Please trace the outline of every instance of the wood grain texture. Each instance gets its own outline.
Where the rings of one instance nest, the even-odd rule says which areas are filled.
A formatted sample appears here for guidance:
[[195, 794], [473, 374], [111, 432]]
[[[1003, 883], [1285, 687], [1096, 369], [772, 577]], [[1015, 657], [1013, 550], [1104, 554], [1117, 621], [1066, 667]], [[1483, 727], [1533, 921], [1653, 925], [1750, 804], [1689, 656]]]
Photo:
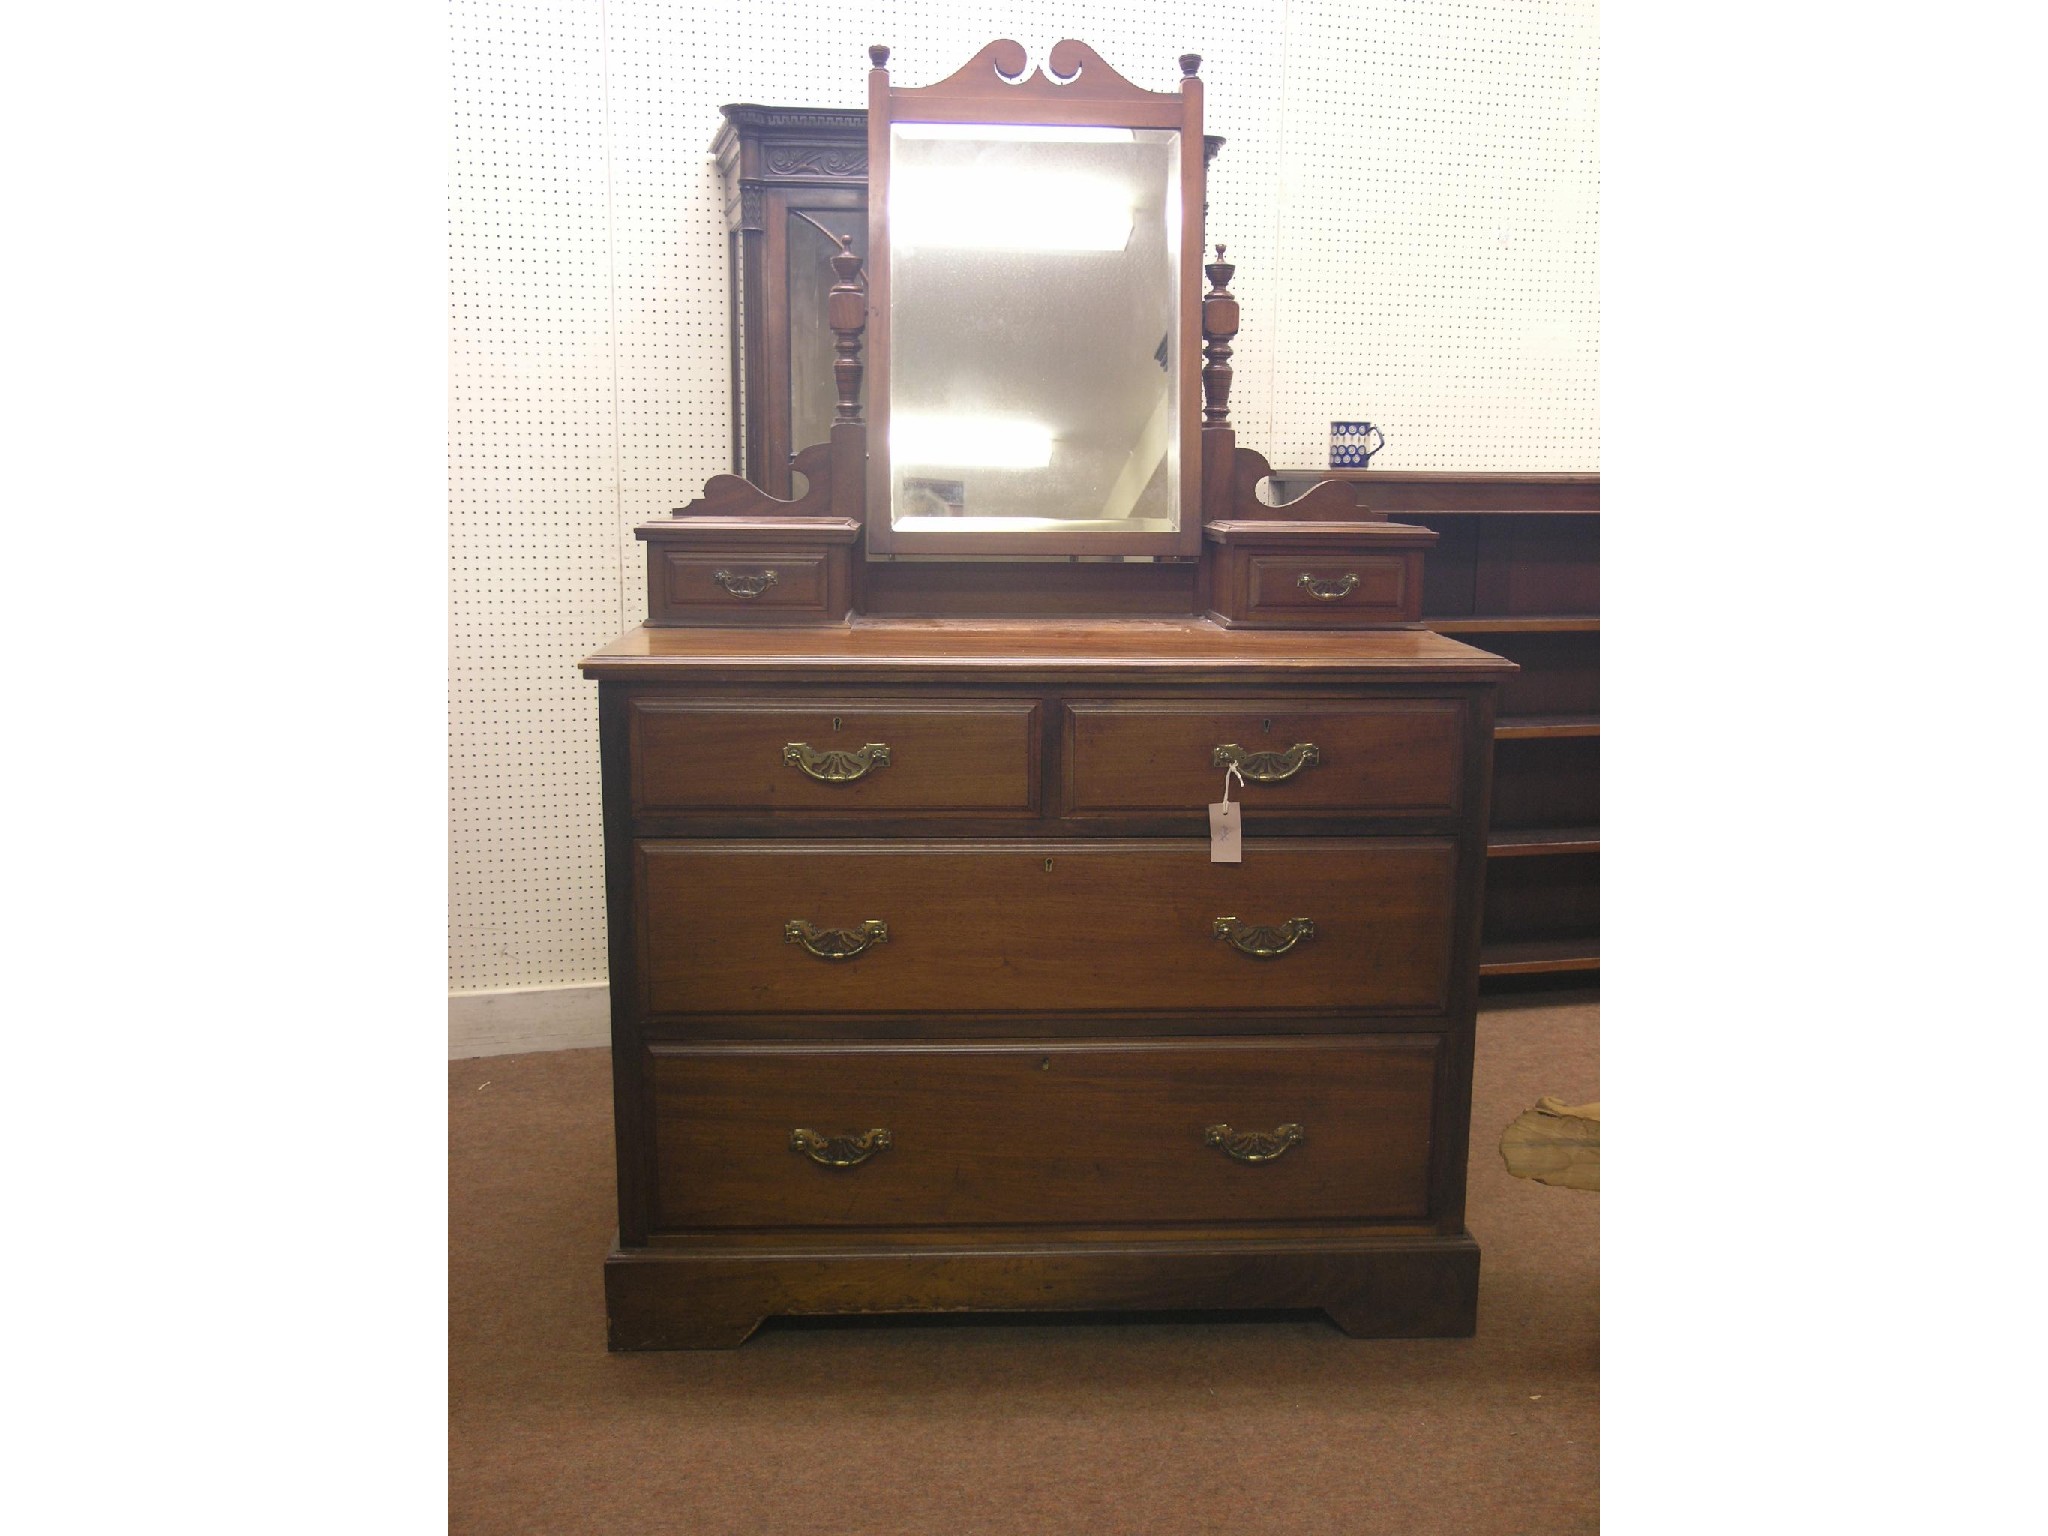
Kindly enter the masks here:
[[[641, 841], [635, 907], [642, 917], [647, 1012], [791, 1013], [1171, 1009], [1380, 1009], [1440, 1012], [1449, 993], [1457, 848], [1443, 839], [1272, 840], [1249, 845], [1242, 865], [1211, 864], [1203, 839], [1057, 843]], [[790, 918], [827, 928], [853, 928], [872, 918], [887, 923], [889, 939], [851, 962], [822, 962], [783, 938]], [[1214, 935], [1219, 917], [1271, 925], [1306, 916], [1316, 924], [1315, 939], [1274, 960], [1251, 959]]]
[[[1203, 223], [1206, 200], [1202, 81], [1184, 73], [1175, 92], [1147, 92], [1122, 77], [1084, 43], [1069, 39], [1053, 45], [1045, 69], [1023, 74], [1028, 59], [1021, 45], [1011, 40], [992, 41], [956, 72], [927, 87], [892, 86], [887, 70], [879, 66], [869, 74], [869, 419], [873, 428], [868, 469], [869, 548], [877, 553], [960, 556], [1020, 555], [1196, 557], [1202, 548], [1203, 466], [1200, 400]], [[1180, 262], [1174, 303], [1179, 413], [1179, 502], [1172, 531], [921, 531], [896, 529], [892, 514], [889, 418], [892, 369], [889, 206], [891, 127], [896, 122], [1149, 128], [1179, 131]]]
[[1437, 541], [1433, 531], [1385, 522], [1260, 520], [1235, 519], [1209, 523], [1205, 529], [1212, 565], [1209, 592], [1212, 620], [1229, 627], [1336, 628], [1376, 627], [1416, 623], [1422, 612], [1424, 551]]
[[1366, 1236], [1346, 1232], [1300, 1241], [1250, 1241], [1224, 1236], [1175, 1242], [1076, 1243], [1043, 1241], [1028, 1246], [922, 1251], [916, 1249], [828, 1250], [791, 1244], [764, 1253], [707, 1245], [686, 1249], [615, 1249], [606, 1262], [607, 1341], [613, 1350], [733, 1348], [744, 1342], [768, 1315], [870, 1314], [961, 1311], [1109, 1311], [1206, 1308], [1322, 1308], [1344, 1332], [1360, 1338], [1464, 1337], [1475, 1332], [1478, 1305], [1479, 1250], [1470, 1237]]
[[[1435, 1036], [1385, 1035], [1350, 1039], [910, 1046], [652, 1047], [658, 1221], [663, 1228], [850, 1228], [925, 1225], [1346, 1221], [1423, 1216], [1427, 1209], [1427, 1154], [1439, 1042]], [[822, 1167], [790, 1147], [798, 1126], [827, 1136], [887, 1129], [891, 1145], [854, 1167]], [[1218, 1123], [1249, 1130], [1299, 1124], [1303, 1139], [1267, 1163], [1239, 1163], [1204, 1138]]]
[[1513, 674], [1512, 662], [1426, 630], [1380, 630], [1319, 633], [1228, 630], [1204, 620], [1023, 620], [933, 621], [870, 619], [839, 629], [764, 631], [634, 628], [581, 663], [586, 677], [623, 681], [739, 679], [774, 681], [826, 673], [842, 680], [1030, 677], [1039, 680], [1111, 676], [1168, 677], [1187, 684], [1243, 677], [1297, 683], [1326, 680], [1383, 682], [1493, 681]]
[[1388, 512], [1448, 511], [1481, 513], [1504, 512], [1525, 514], [1598, 512], [1600, 508], [1600, 476], [1598, 472], [1534, 472], [1428, 471], [1307, 467], [1270, 469], [1278, 489], [1290, 495], [1322, 481], [1359, 486], [1375, 508]]
[[[700, 626], [735, 628], [844, 624], [853, 606], [853, 548], [861, 526], [849, 517], [681, 515], [635, 527], [636, 537], [648, 544], [649, 627]], [[766, 499], [747, 482], [721, 477], [756, 498]], [[817, 486], [825, 486], [830, 464], [819, 462]]]
[[1252, 751], [1285, 751], [1298, 742], [1315, 745], [1319, 760], [1279, 782], [1249, 782], [1232, 791], [1250, 825], [1268, 816], [1324, 811], [1378, 814], [1453, 815], [1460, 809], [1464, 787], [1460, 764], [1468, 715], [1463, 703], [1451, 700], [1332, 701], [1308, 707], [1251, 699], [1190, 703], [1135, 699], [1072, 702], [1066, 707], [1066, 789], [1063, 805], [1070, 816], [1137, 810], [1186, 810], [1220, 798], [1223, 774], [1214, 761], [1215, 747], [1238, 743]]
[[[865, 701], [851, 694], [810, 700], [793, 699], [734, 705], [665, 697], [637, 697], [631, 707], [634, 813], [755, 810], [814, 815], [859, 815], [892, 810], [1034, 812], [1038, 802], [1039, 707], [1031, 702], [917, 700]], [[854, 750], [875, 742], [889, 748], [889, 762], [849, 782], [821, 782], [785, 760], [785, 747], [799, 742], [819, 751]]]

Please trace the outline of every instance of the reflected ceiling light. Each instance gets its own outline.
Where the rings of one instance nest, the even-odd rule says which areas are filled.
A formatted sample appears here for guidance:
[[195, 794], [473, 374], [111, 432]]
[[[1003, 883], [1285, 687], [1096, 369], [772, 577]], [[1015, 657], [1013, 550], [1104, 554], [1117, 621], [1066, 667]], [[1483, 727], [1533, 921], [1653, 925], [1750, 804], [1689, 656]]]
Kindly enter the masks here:
[[1054, 438], [1049, 426], [1021, 418], [989, 416], [899, 415], [892, 419], [889, 434], [890, 455], [896, 466], [1019, 468], [1043, 468], [1050, 462]]
[[893, 179], [889, 194], [889, 236], [897, 252], [920, 248], [1041, 251], [1122, 251], [1128, 243], [1134, 219], [1130, 189], [1114, 181], [1005, 167], [998, 171], [909, 168]]
[[1135, 137], [1134, 130], [1122, 128], [1016, 124], [930, 123], [897, 122], [891, 126], [897, 138], [927, 140], [976, 140], [998, 142], [1069, 143], [1132, 143]]

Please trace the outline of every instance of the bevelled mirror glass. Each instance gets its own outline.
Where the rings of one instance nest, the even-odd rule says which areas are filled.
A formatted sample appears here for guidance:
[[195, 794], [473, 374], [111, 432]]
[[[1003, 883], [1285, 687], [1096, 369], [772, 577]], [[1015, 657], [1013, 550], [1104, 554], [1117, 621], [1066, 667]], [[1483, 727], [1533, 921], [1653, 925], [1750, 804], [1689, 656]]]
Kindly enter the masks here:
[[1181, 133], [1171, 129], [897, 122], [888, 127], [889, 523], [903, 533], [1005, 533], [1173, 533], [1180, 527], [1182, 433], [1180, 291], [1183, 231]]

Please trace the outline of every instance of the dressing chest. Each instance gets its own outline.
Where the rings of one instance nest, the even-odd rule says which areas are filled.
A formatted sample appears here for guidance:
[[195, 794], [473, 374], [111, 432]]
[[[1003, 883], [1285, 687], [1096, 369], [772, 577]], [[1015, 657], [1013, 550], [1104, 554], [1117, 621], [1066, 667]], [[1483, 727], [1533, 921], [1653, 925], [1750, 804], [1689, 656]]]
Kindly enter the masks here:
[[[722, 475], [674, 517], [647, 526], [649, 620], [582, 664], [600, 686], [620, 1228], [605, 1274], [614, 1349], [736, 1346], [769, 1315], [966, 1310], [1318, 1307], [1355, 1335], [1464, 1335], [1475, 1325], [1479, 1251], [1463, 1225], [1467, 1127], [1495, 692], [1513, 664], [1418, 625], [1428, 530], [1387, 522], [1340, 484], [1267, 505], [1265, 461], [1237, 445], [1228, 418], [1231, 267], [1218, 256], [1201, 291], [1201, 86], [1189, 57], [1178, 92], [1141, 91], [1072, 41], [1027, 78], [1022, 47], [998, 42], [936, 87], [892, 89], [879, 54], [870, 77], [868, 251], [841, 239], [828, 302], [837, 351], [831, 438], [792, 457], [792, 498]], [[975, 229], [932, 222], [930, 192], [955, 197], [971, 170], [1029, 215], [1013, 234], [984, 209]], [[1211, 836], [1211, 805], [1228, 800], [1242, 830], [1237, 862]], [[1088, 216], [1059, 225], [1069, 185]]]

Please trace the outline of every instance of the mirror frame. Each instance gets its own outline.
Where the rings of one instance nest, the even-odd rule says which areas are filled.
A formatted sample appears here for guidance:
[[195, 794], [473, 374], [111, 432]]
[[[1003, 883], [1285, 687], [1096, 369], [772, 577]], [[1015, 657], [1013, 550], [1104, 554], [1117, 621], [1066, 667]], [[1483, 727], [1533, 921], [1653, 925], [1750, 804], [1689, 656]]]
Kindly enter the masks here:
[[[886, 49], [871, 49], [868, 109], [869, 160], [867, 548], [878, 554], [941, 556], [1140, 556], [1199, 558], [1203, 540], [1200, 418], [1202, 345], [1200, 311], [1206, 159], [1202, 126], [1202, 87], [1192, 54], [1183, 60], [1179, 92], [1149, 92], [1122, 78], [1085, 44], [1069, 39], [1051, 48], [1044, 68], [1025, 76], [1027, 54], [1021, 43], [1006, 39], [987, 44], [966, 66], [930, 87], [896, 89], [889, 84]], [[890, 303], [889, 182], [891, 127], [899, 122], [1178, 129], [1182, 217], [1177, 303], [1179, 443], [1178, 526], [1172, 532], [1063, 531], [1053, 522], [1041, 531], [907, 532], [894, 528], [889, 447]]]

